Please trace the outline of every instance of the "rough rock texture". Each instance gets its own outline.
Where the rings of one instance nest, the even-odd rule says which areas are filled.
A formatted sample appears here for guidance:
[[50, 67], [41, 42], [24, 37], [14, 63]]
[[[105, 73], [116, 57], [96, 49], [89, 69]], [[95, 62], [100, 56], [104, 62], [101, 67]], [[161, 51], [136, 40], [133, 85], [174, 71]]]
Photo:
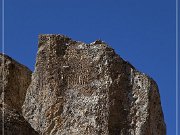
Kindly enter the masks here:
[[[22, 113], [22, 109], [21, 108], [24, 101], [28, 85], [30, 84], [31, 78], [31, 71], [27, 68], [6, 55], [0, 54], [0, 92], [1, 96], [0, 101], [0, 134], [7, 135], [39, 135], [24, 118], [21, 113]], [[3, 89], [4, 91], [4, 103], [3, 100]]]
[[[0, 121], [1, 119], [0, 126], [0, 134], [3, 135], [38, 135], [38, 134], [24, 118], [21, 114], [20, 114], [14, 109], [13, 109], [5, 104], [4, 115], [2, 115], [2, 104], [0, 104], [1, 105], [0, 108]], [[4, 121], [4, 133], [3, 130], [2, 125]], [[2, 116], [4, 116], [4, 120], [2, 122]]]
[[25, 101], [23, 107], [23, 115], [35, 130], [46, 135], [166, 135], [166, 128], [161, 107], [159, 92], [156, 83], [151, 78], [144, 74], [139, 72], [131, 65], [118, 56], [107, 44], [99, 40], [96, 41], [90, 44], [86, 44], [78, 41], [74, 41], [66, 36], [60, 35], [39, 35], [39, 45], [36, 62], [35, 70], [32, 77], [32, 81], [28, 89]]
[[[3, 86], [4, 84], [4, 88], [5, 94], [4, 92], [5, 98], [4, 96], [5, 104], [6, 104], [12, 108], [18, 110], [16, 111], [21, 112], [22, 109], [21, 108], [23, 104], [26, 94], [27, 89], [31, 81], [31, 76], [32, 72], [26, 67], [17, 62], [8, 56], [6, 55], [4, 55], [4, 65], [3, 64], [3, 56], [1, 53], [0, 56], [0, 94], [2, 94]], [[3, 70], [3, 66], [4, 68], [4, 73]], [[2, 102], [1, 100], [0, 98], [0, 102]], [[4, 81], [3, 79], [4, 76]]]

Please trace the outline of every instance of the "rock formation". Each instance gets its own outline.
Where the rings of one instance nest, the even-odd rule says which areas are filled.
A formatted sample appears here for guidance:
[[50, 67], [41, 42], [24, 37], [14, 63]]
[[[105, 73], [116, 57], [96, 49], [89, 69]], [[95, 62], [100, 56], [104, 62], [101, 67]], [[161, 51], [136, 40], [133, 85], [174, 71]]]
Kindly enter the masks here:
[[[24, 118], [22, 115], [22, 110], [21, 108], [23, 104], [25, 97], [27, 89], [31, 81], [31, 71], [27, 68], [6, 55], [0, 54], [0, 92], [1, 96], [0, 101], [0, 134], [9, 135], [38, 135], [30, 125]], [[4, 96], [4, 101], [3, 98], [3, 94]]]
[[[3, 56], [1, 53], [0, 56], [0, 87], [1, 89], [0, 93], [2, 93], [2, 87], [4, 83], [5, 96], [4, 99], [5, 99], [5, 103], [12, 108], [17, 110], [17, 111], [21, 112], [21, 108], [25, 99], [27, 89], [31, 81], [31, 76], [32, 72], [26, 67], [17, 62], [8, 56], [6, 55], [4, 55], [4, 66], [3, 65]], [[2, 79], [4, 74], [4, 82]], [[4, 73], [3, 70], [3, 66], [4, 68]]]
[[74, 41], [66, 36], [60, 35], [39, 35], [39, 43], [35, 69], [30, 86], [28, 88], [24, 104], [23, 105], [23, 115], [35, 130], [44, 135], [166, 135], [166, 126], [164, 122], [163, 114], [161, 106], [159, 93], [157, 85], [153, 79], [135, 69], [132, 65], [125, 61], [116, 54], [113, 49], [103, 42], [99, 40], [90, 44], [86, 44], [78, 41]]
[[[38, 135], [38, 134], [24, 118], [23, 116], [14, 109], [13, 109], [6, 104], [5, 103], [4, 110], [4, 115], [2, 115], [2, 104], [0, 104], [1, 105], [0, 110], [0, 121], [1, 119], [0, 126], [0, 134], [3, 135]], [[1, 118], [4, 117], [4, 120]], [[4, 127], [3, 125], [4, 122]], [[4, 128], [4, 132], [3, 130]]]

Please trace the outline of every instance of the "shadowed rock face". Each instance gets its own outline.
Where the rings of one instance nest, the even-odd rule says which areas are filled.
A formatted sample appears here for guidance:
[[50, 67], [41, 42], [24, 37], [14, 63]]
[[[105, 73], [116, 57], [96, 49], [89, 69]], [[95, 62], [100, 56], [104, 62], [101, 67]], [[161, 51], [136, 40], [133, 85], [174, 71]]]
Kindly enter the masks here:
[[96, 41], [90, 44], [86, 44], [78, 41], [74, 41], [67, 37], [62, 35], [39, 35], [39, 45], [36, 62], [35, 70], [32, 77], [32, 81], [28, 89], [23, 107], [23, 115], [35, 130], [43, 134], [50, 135], [129, 135], [166, 135], [166, 128], [163, 117], [158, 89], [156, 83], [151, 78], [144, 74], [139, 72], [131, 65], [118, 56], [107, 44], [101, 41]]
[[[4, 131], [4, 135], [39, 135], [24, 118], [21, 114], [22, 110], [21, 108], [25, 98], [27, 88], [30, 83], [31, 79], [31, 71], [27, 68], [6, 55], [0, 54], [0, 93], [2, 98], [3, 92], [4, 89], [4, 104], [3, 105], [3, 100], [1, 97], [0, 100], [0, 134], [3, 134]], [[4, 122], [4, 127], [3, 125]]]
[[[3, 56], [1, 53], [0, 55], [0, 94], [2, 94], [3, 89], [2, 89], [4, 84], [4, 92], [5, 98], [4, 96], [5, 104], [6, 104], [10, 107], [17, 110], [19, 112], [21, 112], [22, 109], [21, 108], [25, 99], [26, 92], [29, 85], [31, 81], [31, 74], [32, 72], [26, 67], [17, 62], [8, 56], [6, 55], [4, 55], [4, 65], [3, 64]], [[3, 79], [3, 74], [4, 76], [4, 82]], [[4, 66], [4, 71], [3, 72], [3, 68]], [[2, 102], [1, 100], [0, 98], [0, 102]]]
[[[1, 103], [0, 112], [0, 121], [1, 119], [0, 126], [0, 134], [3, 134], [2, 128], [2, 124], [4, 121], [4, 135], [38, 135], [38, 134], [24, 118], [21, 114], [19, 114], [16, 110], [11, 108], [5, 104], [4, 115], [2, 115], [2, 105]], [[2, 116], [4, 116], [4, 120], [2, 122]]]

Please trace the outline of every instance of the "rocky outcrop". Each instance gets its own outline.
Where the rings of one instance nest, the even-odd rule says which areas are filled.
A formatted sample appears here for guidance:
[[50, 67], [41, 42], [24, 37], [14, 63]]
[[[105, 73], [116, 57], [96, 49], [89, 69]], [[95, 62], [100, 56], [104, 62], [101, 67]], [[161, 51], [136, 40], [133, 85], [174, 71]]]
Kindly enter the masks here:
[[1, 122], [0, 123], [0, 134], [3, 135], [38, 135], [38, 134], [24, 118], [23, 116], [14, 109], [13, 109], [7, 105], [5, 103], [4, 108], [4, 114], [3, 111], [2, 104], [0, 104], [1, 105], [0, 108], [0, 118]]
[[[0, 54], [0, 92], [2, 95], [3, 87], [4, 85], [4, 102], [10, 107], [17, 110], [19, 112], [21, 112], [22, 109], [21, 108], [25, 99], [27, 89], [31, 81], [31, 76], [32, 72], [26, 67], [6, 55], [4, 55], [4, 59], [3, 58], [3, 54]], [[2, 61], [4, 60], [4, 62]], [[0, 102], [2, 102], [1, 100]]]
[[78, 41], [74, 41], [66, 36], [60, 35], [39, 35], [39, 44], [35, 70], [32, 77], [32, 81], [28, 89], [23, 107], [23, 115], [35, 130], [46, 135], [126, 135], [166, 135], [166, 128], [163, 116], [158, 89], [156, 83], [151, 78], [144, 74], [139, 72], [131, 65], [118, 56], [110, 46], [99, 40], [90, 44], [86, 44]]
[[39, 135], [24, 118], [22, 115], [22, 110], [21, 108], [23, 104], [25, 97], [27, 89], [31, 81], [31, 71], [27, 68], [6, 55], [0, 54], [0, 92], [1, 96], [0, 101], [0, 134], [7, 135]]

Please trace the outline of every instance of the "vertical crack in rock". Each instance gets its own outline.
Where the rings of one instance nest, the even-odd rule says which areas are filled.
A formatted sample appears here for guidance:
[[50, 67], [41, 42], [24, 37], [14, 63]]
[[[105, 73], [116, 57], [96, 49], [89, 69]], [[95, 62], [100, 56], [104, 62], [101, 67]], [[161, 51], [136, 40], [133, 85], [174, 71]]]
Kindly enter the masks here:
[[[6, 55], [0, 53], [0, 92], [1, 96], [0, 101], [0, 134], [2, 134], [3, 130], [2, 132], [3, 126], [4, 128], [4, 134], [7, 135], [38, 135], [38, 134], [23, 117], [22, 114], [22, 110], [21, 108], [25, 99], [26, 91], [31, 81], [31, 71], [26, 67], [20, 64], [11, 58]], [[3, 103], [2, 97], [3, 91], [4, 89], [4, 101]], [[4, 118], [1, 117], [5, 116], [4, 117]], [[3, 125], [4, 122], [4, 126]]]
[[78, 41], [74, 41], [66, 36], [60, 35], [47, 34], [47, 35], [39, 35], [39, 43], [35, 70], [32, 77], [32, 81], [27, 91], [26, 98], [23, 107], [23, 115], [35, 130], [42, 134], [49, 135], [129, 135], [166, 135], [166, 128], [161, 107], [160, 99], [157, 86], [151, 78], [144, 74], [139, 72], [131, 65], [118, 56], [107, 44], [99, 40], [96, 41], [90, 44], [86, 44]]

